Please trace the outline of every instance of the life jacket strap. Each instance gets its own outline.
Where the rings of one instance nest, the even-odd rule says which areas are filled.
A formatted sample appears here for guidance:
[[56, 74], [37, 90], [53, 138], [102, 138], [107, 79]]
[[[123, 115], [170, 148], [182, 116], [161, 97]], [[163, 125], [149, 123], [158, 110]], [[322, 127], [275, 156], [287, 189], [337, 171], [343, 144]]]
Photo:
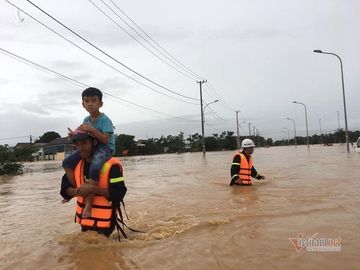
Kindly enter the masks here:
[[[112, 206], [108, 205], [110, 206], [106, 206], [93, 204], [92, 207], [92, 208], [105, 209], [112, 209]], [[77, 201], [78, 206], [82, 208], [82, 210], [85, 206], [85, 203], [80, 203], [82, 202]]]
[[115, 225], [117, 230], [119, 242], [120, 240], [120, 233], [125, 237], [123, 238], [127, 239], [127, 236], [125, 232], [125, 227], [131, 231], [138, 233], [145, 233], [145, 232], [138, 230], [134, 229], [130, 227], [124, 222], [121, 207], [121, 203], [123, 206], [124, 210], [127, 220], [129, 220], [129, 218], [125, 208], [125, 204], [122, 200], [119, 205], [115, 207], [116, 211], [115, 216], [116, 214]]
[[93, 217], [83, 218], [82, 216], [82, 212], [81, 214], [77, 213], [76, 212], [76, 216], [80, 219], [87, 219], [96, 221], [94, 223], [95, 226], [97, 221], [107, 222], [111, 220], [111, 218], [97, 218]]

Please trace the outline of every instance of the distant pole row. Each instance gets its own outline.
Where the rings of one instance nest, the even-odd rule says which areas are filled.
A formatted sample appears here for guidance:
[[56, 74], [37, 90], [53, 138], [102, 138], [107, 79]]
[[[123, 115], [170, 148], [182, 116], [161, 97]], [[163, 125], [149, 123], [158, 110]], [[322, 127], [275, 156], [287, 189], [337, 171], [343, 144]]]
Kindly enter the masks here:
[[[345, 93], [344, 81], [342, 60], [337, 54], [329, 52], [325, 52], [320, 50], [314, 50], [313, 53], [318, 53], [327, 54], [335, 56], [339, 59], [340, 63], [342, 84], [343, 103], [344, 109], [345, 125], [345, 129], [347, 150], [348, 154], [350, 152], [349, 141], [348, 129], [347, 118], [346, 106]], [[202, 84], [206, 82], [206, 79], [201, 81], [196, 82], [200, 84], [200, 96], [201, 112], [202, 134], [202, 140], [203, 156], [205, 156], [204, 123], [204, 113], [202, 97]], [[306, 136], [307, 148], [310, 150], [308, 121], [307, 108], [305, 104], [301, 102], [297, 101], [293, 101], [294, 104], [298, 104], [304, 107], [306, 127]], [[239, 120], [238, 113], [241, 111], [235, 111], [236, 115], [237, 144], [238, 150], [240, 147], [240, 132], [239, 130], [241, 123], [239, 125]], [[294, 130], [294, 141], [295, 147], [297, 146], [296, 133], [296, 125], [295, 120], [291, 118], [286, 119], [293, 122]], [[322, 138], [321, 119], [319, 119], [320, 133], [320, 141], [322, 144]], [[252, 123], [248, 122], [249, 136], [251, 136], [251, 124]], [[338, 121], [338, 129], [340, 130], [339, 110], [337, 111]], [[212, 103], [219, 101], [215, 100], [205, 106], [205, 108]], [[256, 129], [253, 125], [254, 132], [254, 136], [257, 136], [255, 131]], [[288, 142], [289, 140], [289, 129], [286, 128], [288, 132]], [[243, 121], [243, 123], [247, 121]]]
[[[346, 144], [348, 153], [350, 152], [349, 139], [348, 131], [347, 116], [346, 104], [345, 93], [344, 81], [343, 68], [341, 57], [336, 54], [331, 52], [325, 52], [321, 50], [314, 50], [313, 53], [318, 53], [332, 55], [338, 58], [340, 62], [341, 77], [342, 85], [343, 106], [344, 108], [345, 128]], [[306, 127], [307, 139], [307, 145], [308, 149], [310, 149], [309, 142], [308, 125], [307, 108], [305, 104], [301, 102], [295, 101], [292, 102], [304, 106], [305, 114]], [[295, 144], [296, 146], [296, 135], [295, 120], [290, 118], [286, 118], [289, 120], [292, 120], [294, 124]], [[320, 141], [322, 144], [322, 136], [321, 119], [319, 119], [320, 133]], [[339, 111], [337, 111], [338, 128], [340, 131], [340, 126]]]

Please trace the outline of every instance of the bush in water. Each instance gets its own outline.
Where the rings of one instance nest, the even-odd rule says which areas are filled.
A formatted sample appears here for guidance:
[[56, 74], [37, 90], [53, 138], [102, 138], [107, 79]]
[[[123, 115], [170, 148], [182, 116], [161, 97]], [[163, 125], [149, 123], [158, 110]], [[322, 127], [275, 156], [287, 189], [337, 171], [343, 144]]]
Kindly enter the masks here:
[[19, 174], [23, 172], [22, 168], [22, 164], [16, 163], [14, 153], [9, 149], [8, 145], [1, 146], [0, 144], [0, 175], [9, 174]]

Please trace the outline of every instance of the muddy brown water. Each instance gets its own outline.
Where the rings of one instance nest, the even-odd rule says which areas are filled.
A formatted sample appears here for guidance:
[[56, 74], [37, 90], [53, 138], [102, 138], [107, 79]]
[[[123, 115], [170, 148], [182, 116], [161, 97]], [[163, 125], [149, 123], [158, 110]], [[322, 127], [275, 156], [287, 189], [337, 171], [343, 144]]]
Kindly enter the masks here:
[[[331, 147], [312, 146], [310, 152], [304, 147], [277, 147], [256, 149], [254, 155], [255, 167], [268, 178], [263, 181], [255, 181], [252, 187], [228, 187], [229, 173], [233, 152], [208, 152], [205, 159], [198, 153], [172, 154], [123, 158], [128, 193], [125, 201], [130, 218], [128, 225], [147, 232], [143, 234], [128, 232], [129, 238], [119, 243], [115, 233], [108, 239], [95, 233], [81, 233], [78, 225], [73, 222], [75, 203], [61, 204], [59, 185], [62, 172], [59, 162], [38, 162], [25, 165], [28, 172], [20, 176], [0, 178], [0, 269], [243, 269], [359, 269], [360, 227], [359, 193], [360, 189], [360, 153], [346, 154], [344, 145], [335, 145]], [[289, 240], [300, 234], [322, 238], [341, 239], [341, 251], [323, 252], [307, 251], [303, 249], [298, 252]]]

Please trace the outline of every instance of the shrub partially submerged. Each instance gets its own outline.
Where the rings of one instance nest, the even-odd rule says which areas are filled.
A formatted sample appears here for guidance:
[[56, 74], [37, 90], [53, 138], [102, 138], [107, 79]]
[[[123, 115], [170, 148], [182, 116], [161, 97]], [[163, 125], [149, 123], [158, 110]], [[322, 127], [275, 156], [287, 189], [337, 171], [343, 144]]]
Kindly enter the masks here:
[[13, 174], [19, 174], [23, 173], [23, 165], [18, 163], [12, 162], [7, 162], [5, 163], [0, 163], [0, 175]]
[[9, 149], [8, 145], [3, 145], [5, 146], [0, 145], [0, 175], [9, 174], [21, 174], [23, 171], [23, 167], [21, 163], [16, 163], [17, 159], [14, 154], [14, 152]]

